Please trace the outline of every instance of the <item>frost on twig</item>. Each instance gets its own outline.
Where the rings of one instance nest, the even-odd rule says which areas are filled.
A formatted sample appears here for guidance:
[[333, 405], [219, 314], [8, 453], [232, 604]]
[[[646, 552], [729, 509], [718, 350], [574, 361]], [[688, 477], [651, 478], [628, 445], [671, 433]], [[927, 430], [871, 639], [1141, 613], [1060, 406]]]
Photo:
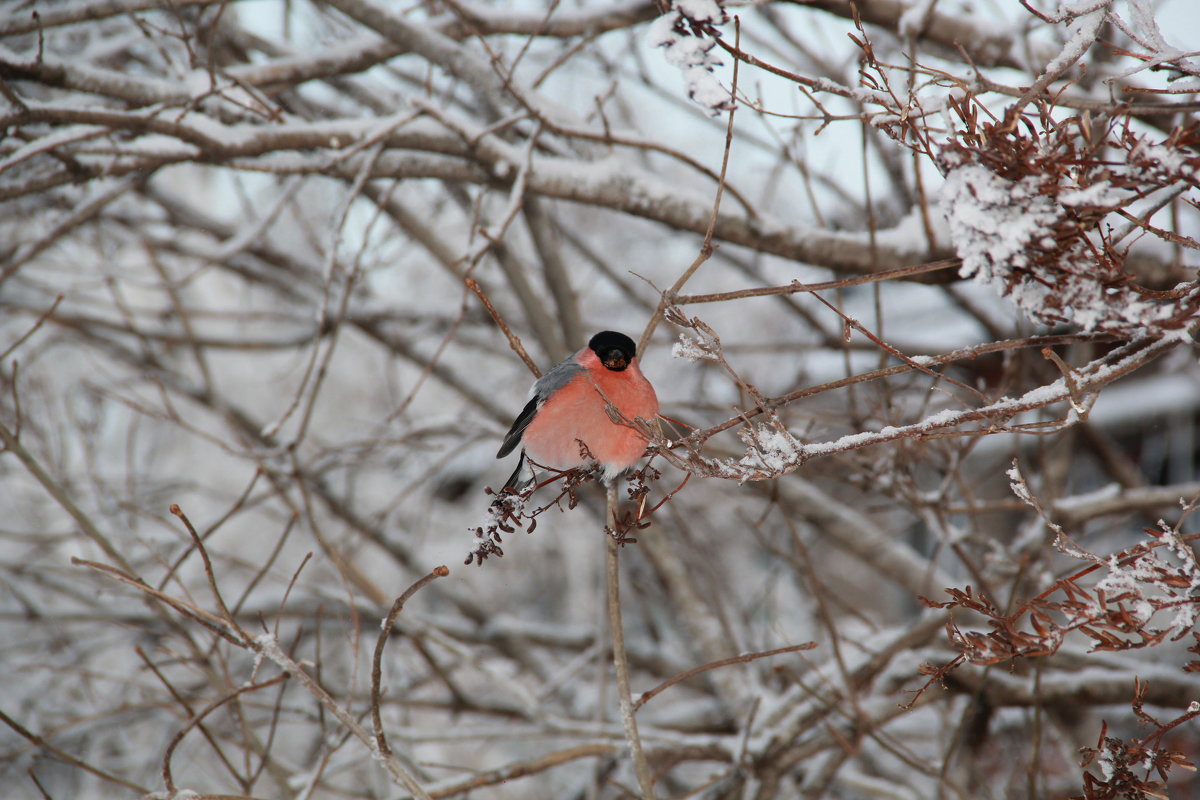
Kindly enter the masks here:
[[[703, 360], [720, 361], [722, 357], [721, 345], [720, 340], [708, 326], [687, 323], [687, 327], [693, 328], [694, 335], [690, 336], [686, 333], [680, 332], [678, 341], [672, 346], [672, 357], [696, 361]], [[676, 324], [680, 324], [677, 319], [672, 319]]]
[[748, 420], [737, 434], [748, 447], [741, 459], [706, 459], [694, 451], [684, 459], [664, 453], [666, 458], [687, 471], [697, 474], [734, 480], [739, 482], [768, 480], [788, 474], [801, 466], [806, 458], [803, 445], [789, 432], [786, 425], [773, 410], [768, 410], [766, 398], [752, 385], [742, 378], [726, 358], [719, 335], [698, 317], [689, 317], [677, 305], [665, 309], [665, 319], [683, 330], [672, 350], [674, 357], [692, 360], [706, 360], [718, 363], [765, 415], [766, 423], [751, 424]]
[[722, 86], [712, 72], [724, 63], [711, 53], [716, 43], [712, 37], [716, 26], [725, 23], [728, 17], [719, 0], [672, 0], [670, 9], [651, 24], [647, 39], [652, 46], [662, 47], [667, 61], [681, 70], [690, 98], [714, 116], [733, 107], [729, 90]]
[[739, 437], [749, 446], [744, 456], [730, 467], [746, 475], [748, 479], [761, 479], [778, 477], [798, 469], [804, 462], [803, 446], [792, 436], [775, 414], [771, 413], [767, 424], [747, 426], [739, 430]]
[[[1191, 543], [1200, 536], [1181, 534], [1186, 518], [1198, 508], [1197, 499], [1181, 503], [1183, 515], [1172, 527], [1161, 521], [1157, 527], [1144, 530], [1151, 540], [1104, 557], [1080, 548], [1049, 518], [1015, 464], [1006, 472], [1015, 495], [1034, 509], [1057, 535], [1054, 544], [1061, 553], [1089, 564], [1009, 611], [972, 587], [945, 589], [952, 599], [942, 602], [924, 601], [932, 608], [971, 612], [986, 620], [990, 631], [964, 630], [954, 618], [946, 624], [949, 641], [961, 654], [943, 666], [923, 665], [922, 673], [931, 677], [913, 696], [910, 707], [933, 682], [943, 682], [949, 674], [966, 663], [982, 666], [1025, 658], [1042, 658], [1056, 654], [1072, 634], [1085, 636], [1094, 651], [1123, 651], [1156, 647], [1166, 641], [1177, 641], [1191, 635], [1197, 642], [1188, 650], [1200, 653], [1200, 635], [1194, 630], [1200, 614], [1200, 567]], [[1102, 732], [1098, 747], [1090, 752], [1083, 766], [1100, 756], [1102, 768], [1106, 739]], [[1183, 667], [1184, 671], [1200, 671], [1200, 662], [1194, 660]], [[1085, 787], [1099, 785], [1093, 775], [1090, 779], [1085, 775]], [[1134, 710], [1140, 709], [1140, 694], [1135, 693]], [[1113, 796], [1088, 793], [1087, 798]], [[1093, 579], [1103, 569], [1107, 574]], [[1105, 771], [1106, 780], [1113, 776]]]
[[[594, 471], [584, 468], [576, 468], [557, 473], [539, 483], [532, 481], [519, 490], [504, 489], [498, 493], [487, 487], [486, 492], [495, 495], [487, 510], [487, 519], [482, 523], [471, 528], [476, 542], [475, 549], [469, 552], [464, 562], [467, 566], [474, 562], [481, 566], [488, 557], [503, 557], [503, 534], [510, 534], [518, 530], [533, 533], [537, 525], [537, 517], [552, 507], [561, 507], [565, 499], [567, 509], [574, 509], [578, 503], [576, 488], [592, 479]], [[540, 487], [562, 482], [558, 495], [541, 506], [531, 503], [533, 495]]]
[[[490, 489], [485, 490], [494, 497], [487, 510], [487, 518], [481, 523], [470, 528], [475, 540], [475, 547], [467, 555], [464, 563], [481, 565], [489, 557], [503, 557], [503, 536], [521, 530], [533, 534], [539, 517], [554, 507], [562, 511], [574, 510], [579, 502], [578, 489], [598, 476], [599, 468], [580, 467], [552, 474], [540, 482], [532, 482], [518, 491], [504, 490], [496, 494]], [[653, 465], [652, 458], [645, 465], [618, 479], [624, 482], [627, 496], [634, 505], [634, 510], [622, 509], [617, 516], [617, 527], [608, 531], [621, 544], [637, 543], [630, 533], [648, 526], [650, 515], [673, 496], [677, 489], [652, 506], [647, 507], [652, 485], [663, 476]], [[558, 493], [546, 501], [533, 502], [534, 493], [546, 486], [554, 486]]]
[[[1183, 518], [1172, 527], [1160, 522], [1158, 528], [1144, 531], [1152, 539], [1106, 557], [1091, 553], [1072, 542], [1059, 527], [1050, 522], [1015, 465], [1007, 472], [1018, 497], [1035, 508], [1057, 534], [1055, 545], [1061, 553], [1089, 564], [1007, 613], [984, 594], [971, 589], [948, 588], [951, 601], [929, 604], [937, 608], [970, 610], [989, 620], [990, 632], [964, 631], [954, 621], [949, 624], [950, 640], [962, 653], [961, 659], [979, 665], [1054, 654], [1061, 648], [1068, 634], [1079, 633], [1088, 638], [1094, 651], [1119, 651], [1152, 647], [1168, 639], [1174, 641], [1193, 633], [1200, 611], [1200, 568], [1190, 542], [1197, 537], [1180, 534], [1184, 520], [1198, 506], [1185, 503]], [[1089, 584], [1083, 580], [1102, 570], [1107, 574]]]
[[504, 555], [501, 545], [503, 541], [501, 534], [511, 533], [518, 529], [524, 529], [528, 521], [527, 533], [531, 533], [536, 525], [535, 519], [525, 519], [525, 505], [534, 490], [532, 486], [518, 492], [501, 491], [489, 505], [487, 511], [487, 519], [473, 529], [476, 542], [476, 548], [468, 553], [464, 563], [470, 565], [473, 561], [480, 565], [490, 556], [500, 557]]
[[[1200, 133], [1177, 131], [1158, 143], [1135, 134], [1127, 127], [1106, 132], [1084, 116], [1041, 127], [1040, 136], [1029, 117], [1010, 108], [1005, 120], [979, 125], [966, 103], [956, 106], [966, 127], [941, 149], [938, 160], [947, 177], [940, 197], [955, 249], [963, 261], [961, 273], [1007, 297], [1032, 321], [1047, 325], [1072, 323], [1086, 330], [1128, 335], [1150, 331], [1180, 335], [1199, 318], [1200, 283], [1192, 282], [1159, 289], [1134, 273], [1128, 263], [1129, 248], [1139, 235], [1147, 233], [1175, 244], [1195, 245], [1192, 240], [1159, 230], [1148, 222], [1153, 210], [1140, 202], [1153, 192], [1164, 198], [1187, 190], [1200, 177], [1200, 158], [1192, 148]], [[1042, 123], [1051, 122], [1046, 109]]]
[[1081, 800], [1101, 800], [1118, 797], [1143, 797], [1166, 798], [1168, 773], [1176, 766], [1195, 772], [1195, 764], [1183, 753], [1163, 746], [1163, 738], [1170, 731], [1200, 716], [1200, 703], [1193, 701], [1184, 712], [1166, 723], [1155, 718], [1143, 709], [1148, 682], [1135, 678], [1132, 711], [1142, 723], [1151, 727], [1150, 733], [1127, 741], [1109, 734], [1107, 723], [1102, 724], [1096, 747], [1082, 747], [1082, 767], [1096, 766], [1100, 772], [1100, 778], [1090, 772], [1083, 772], [1083, 794]]
[[1057, 550], [1070, 557], [1095, 563], [1100, 563], [1101, 559], [1076, 545], [1067, 534], [1063, 527], [1054, 521], [1033, 493], [1020, 470], [1017, 460], [1014, 459], [1011, 466], [1006, 472], [1011, 490], [1019, 500], [1034, 509], [1047, 527], [1055, 533], [1054, 545]]

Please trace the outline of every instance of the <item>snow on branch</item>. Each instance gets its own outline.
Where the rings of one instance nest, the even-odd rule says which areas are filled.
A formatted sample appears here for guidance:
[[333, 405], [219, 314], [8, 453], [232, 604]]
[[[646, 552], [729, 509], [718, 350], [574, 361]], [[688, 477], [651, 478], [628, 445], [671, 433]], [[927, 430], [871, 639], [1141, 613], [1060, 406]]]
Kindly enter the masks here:
[[[888, 425], [878, 430], [851, 433], [829, 442], [801, 443], [778, 418], [777, 409], [791, 400], [787, 398], [766, 398], [740, 377], [721, 352], [718, 338], [705, 324], [674, 309], [668, 311], [668, 318], [676, 325], [702, 331], [701, 338], [681, 338], [686, 344], [676, 347], [676, 355], [686, 358], [700, 357], [717, 362], [732, 375], [757, 404], [752, 410], [712, 428], [697, 431], [678, 441], [659, 440], [660, 452], [671, 464], [695, 474], [744, 482], [770, 480], [794, 471], [810, 459], [904, 439], [936, 438], [951, 430], [961, 435], [984, 435], [1001, 431], [1046, 433], [1050, 429], [1044, 420], [1027, 429], [1017, 419], [1021, 414], [1065, 402], [1070, 406], [1062, 418], [1051, 424], [1057, 428], [1066, 428], [1085, 418], [1092, 401], [1086, 398], [1110, 383], [1147, 364], [1180, 343], [1175, 337], [1154, 338], [1146, 336], [1116, 349], [1079, 368], [1059, 367], [1066, 370], [1062, 378], [1015, 397], [1002, 397], [977, 407], [945, 408], [908, 425]], [[716, 459], [704, 457], [699, 449], [708, 438], [742, 421], [739, 436], [749, 447], [740, 459]], [[766, 423], [751, 423], [751, 418], [765, 415]], [[1018, 476], [1013, 478], [1014, 492], [1019, 484]], [[983, 423], [976, 430], [971, 423]]]
[[[1060, 553], [1089, 564], [1009, 611], [972, 587], [945, 589], [952, 599], [944, 602], [925, 601], [933, 608], [973, 612], [987, 621], [990, 631], [964, 630], [958, 620], [948, 623], [949, 639], [961, 655], [945, 666], [926, 670], [940, 680], [962, 664], [987, 665], [1018, 659], [1048, 657], [1058, 652], [1074, 632], [1086, 637], [1094, 651], [1122, 651], [1154, 647], [1167, 640], [1176, 641], [1193, 634], [1200, 612], [1200, 568], [1193, 548], [1198, 536], [1181, 533], [1186, 518], [1200, 508], [1194, 499], [1181, 501], [1183, 516], [1173, 525], [1161, 524], [1145, 531], [1151, 540], [1107, 556], [1096, 555], [1072, 543], [1059, 528], [1056, 539]], [[1044, 514], [1015, 465], [1008, 471], [1017, 496]], [[1194, 662], [1184, 669], [1194, 671]], [[1057, 528], [1046, 516], [1047, 525]]]
[[1167, 197], [1193, 191], [1200, 185], [1200, 157], [1193, 148], [1200, 139], [1200, 127], [1181, 129], [1158, 141], [1123, 126], [1104, 131], [1084, 117], [1055, 122], [1044, 108], [1038, 123], [1013, 109], [1001, 122], [979, 124], [964, 104], [955, 106], [965, 127], [941, 148], [938, 160], [947, 177], [940, 198], [955, 249], [964, 262], [960, 273], [1008, 297], [1032, 321], [1047, 325], [1073, 323], [1083, 329], [1133, 335], [1148, 331], [1185, 337], [1200, 316], [1200, 281], [1162, 288], [1145, 285], [1127, 264], [1133, 233], [1146, 233], [1186, 247], [1200, 247], [1195, 240], [1169, 233], [1150, 224], [1149, 217], [1157, 208], [1141, 201], [1158, 192]]
[[714, 68], [723, 64], [712, 52], [716, 44], [713, 37], [718, 26], [726, 22], [728, 18], [721, 2], [717, 0], [673, 0], [669, 11], [656, 19], [650, 26], [647, 39], [652, 46], [663, 48], [666, 60], [682, 72], [689, 97], [714, 115], [731, 108], [733, 103], [730, 93], [714, 76]]

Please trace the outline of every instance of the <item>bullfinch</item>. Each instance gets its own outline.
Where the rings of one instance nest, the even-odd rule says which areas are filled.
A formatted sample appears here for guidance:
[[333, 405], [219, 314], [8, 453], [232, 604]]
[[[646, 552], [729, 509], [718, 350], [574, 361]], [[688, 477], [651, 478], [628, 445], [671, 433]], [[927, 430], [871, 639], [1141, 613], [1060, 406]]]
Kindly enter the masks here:
[[512, 424], [497, 454], [500, 459], [522, 444], [521, 460], [501, 492], [520, 491], [529, 481], [520, 479], [526, 457], [543, 466], [559, 470], [581, 467], [603, 468], [603, 480], [607, 484], [637, 462], [645, 452], [648, 440], [635, 427], [612, 421], [605, 409], [610, 402], [629, 420], [640, 417], [649, 422], [657, 416], [659, 408], [655, 391], [638, 367], [635, 342], [621, 332], [603, 331], [593, 336], [587, 346], [555, 365], [536, 381], [527, 404]]

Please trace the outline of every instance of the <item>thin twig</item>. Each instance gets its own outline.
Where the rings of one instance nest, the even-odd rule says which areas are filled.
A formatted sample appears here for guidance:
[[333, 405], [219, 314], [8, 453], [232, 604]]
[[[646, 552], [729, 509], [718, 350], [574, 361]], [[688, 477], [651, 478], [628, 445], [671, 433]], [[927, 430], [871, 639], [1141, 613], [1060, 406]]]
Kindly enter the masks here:
[[[804, 388], [773, 398], [767, 398], [766, 407], [747, 410], [716, 425], [695, 432], [688, 438], [703, 441], [718, 433], [738, 425], [769, 410], [780, 408], [797, 400], [856, 384], [884, 378], [913, 370], [908, 362], [851, 376]], [[970, 360], [986, 354], [1039, 347], [1055, 346], [1083, 342], [1105, 343], [1114, 341], [1118, 338], [1108, 333], [1083, 333], [1014, 339], [989, 343], [963, 348], [923, 359], [925, 366], [940, 366], [963, 360]]]
[[432, 800], [438, 800], [467, 794], [474, 790], [503, 783], [545, 771], [580, 759], [612, 756], [617, 748], [611, 743], [592, 743], [575, 746], [524, 761], [507, 764], [499, 768], [487, 770], [462, 781], [440, 788], [433, 788], [428, 792]]
[[861, 285], [910, 277], [921, 274], [959, 267], [962, 263], [960, 258], [938, 260], [862, 276], [811, 284], [794, 281], [783, 286], [764, 287], [717, 293], [696, 295], [681, 295], [675, 298], [676, 305], [722, 302], [756, 297], [808, 293], [832, 289], [838, 289]]
[[40, 314], [33, 325], [23, 334], [0, 354], [0, 362], [4, 361], [13, 352], [32, 336], [54, 313], [57, 308], [64, 298], [64, 295], [60, 293], [56, 296], [51, 305]]
[[145, 665], [164, 687], [175, 701], [182, 709], [188, 719], [196, 719], [196, 726], [214, 752], [233, 778], [246, 787], [244, 779], [239, 775], [237, 769], [229, 760], [224, 750], [212, 732], [199, 720], [192, 705], [161, 670], [158, 665], [154, 663], [140, 646], [135, 646], [134, 650]]
[[518, 354], [535, 377], [541, 378], [541, 372], [527, 352], [519, 338], [510, 328], [476, 280], [472, 278], [465, 278], [465, 285], [476, 294], [493, 320], [505, 335], [511, 348]]
[[375, 737], [345, 708], [336, 702], [326, 689], [280, 647], [277, 639], [272, 635], [263, 635], [254, 640], [254, 650], [272, 662], [302, 685], [308, 693], [337, 719], [354, 737], [377, 753], [379, 762], [394, 780], [419, 800], [430, 800], [429, 796], [408, 770], [401, 764], [395, 754], [385, 755], [377, 752]]
[[396, 598], [387, 616], [383, 620], [380, 633], [377, 639], [373, 657], [371, 688], [371, 710], [376, 746], [382, 755], [388, 756], [392, 754], [387, 742], [382, 723], [380, 706], [381, 702], [382, 658], [384, 648], [396, 620], [408, 600], [418, 591], [436, 579], [447, 576], [451, 573], [445, 565], [436, 567], [429, 573], [411, 585], [406, 591]]
[[[651, 317], [638, 343], [637, 350], [638, 354], [642, 354], [652, 334], [676, 295], [704, 262], [710, 258], [715, 249], [713, 243], [721, 202], [726, 184], [726, 179], [733, 139], [734, 122], [737, 105], [736, 97], [739, 74], [739, 61], [735, 60], [733, 66], [732, 83], [730, 91], [730, 106], [720, 173], [709, 222], [700, 251], [695, 259], [668, 290], [661, 295], [656, 313]], [[740, 20], [735, 16], [736, 41], [740, 44]]]
[[245, 693], [255, 691], [275, 685], [287, 680], [289, 676], [285, 672], [261, 683], [244, 685], [210, 703], [173, 736], [166, 748], [163, 755], [161, 771], [167, 791], [171, 796], [175, 796], [177, 792], [172, 773], [170, 763], [174, 752], [188, 732], [194, 727], [200, 725], [206, 716], [228, 702], [235, 699]]
[[207, 628], [236, 646], [245, 646], [246, 633], [230, 620], [210, 613], [192, 604], [150, 586], [137, 577], [126, 573], [112, 566], [72, 556], [71, 561], [73, 565], [86, 567], [98, 571], [142, 592], [150, 598], [156, 600]]
[[758, 659], [788, 653], [813, 649], [818, 646], [816, 642], [808, 642], [803, 644], [759, 652], [743, 654], [697, 666], [675, 675], [649, 691], [642, 694], [634, 705], [632, 710], [637, 711], [648, 701], [670, 687], [706, 671], [740, 663], [748, 663]]
[[126, 572], [132, 574], [134, 570], [105, 534], [100, 531], [87, 515], [72, 499], [67, 490], [46, 471], [37, 460], [20, 442], [10, 429], [0, 422], [0, 440], [4, 445], [4, 449], [16, 455], [28, 471], [57, 503], [72, 517], [82, 530], [103, 552]]
[[621, 718], [625, 733], [631, 749], [634, 768], [642, 794], [642, 800], [654, 800], [653, 780], [638, 732], [629, 683], [629, 668], [624, 641], [620, 600], [618, 553], [620, 545], [616, 538], [617, 524], [616, 512], [617, 504], [617, 486], [614, 481], [607, 487], [606, 522], [608, 528], [606, 562], [607, 595], [610, 631]]
[[79, 768], [105, 780], [144, 794], [148, 791], [146, 788], [93, 766], [51, 744], [41, 736], [27, 729], [0, 710], [0, 721], [6, 725], [19, 735], [46, 752], [68, 764]]
[[201, 538], [191, 522], [178, 504], [171, 504], [169, 508], [170, 513], [179, 518], [183, 523], [192, 539], [193, 543], [200, 555], [203, 563], [203, 568], [215, 601], [223, 617], [231, 627], [238, 628], [220, 592], [211, 561]]

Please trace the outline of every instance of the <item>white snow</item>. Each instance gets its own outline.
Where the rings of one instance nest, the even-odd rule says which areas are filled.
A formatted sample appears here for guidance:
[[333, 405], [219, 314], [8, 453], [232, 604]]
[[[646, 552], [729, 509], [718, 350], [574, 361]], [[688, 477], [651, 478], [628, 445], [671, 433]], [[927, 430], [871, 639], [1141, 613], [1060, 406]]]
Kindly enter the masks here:
[[899, 35], [905, 37], [919, 35], [928, 15], [932, 12], [937, 0], [919, 0], [910, 6], [901, 14], [897, 27]]
[[651, 46], [663, 48], [667, 62], [680, 69], [683, 74], [689, 97], [715, 115], [730, 107], [732, 100], [730, 93], [713, 74], [713, 69], [723, 64], [712, 52], [716, 43], [711, 38], [694, 33], [686, 24], [686, 20], [715, 25], [722, 23], [726, 17], [720, 5], [712, 0], [681, 0], [673, 3], [670, 11], [655, 19], [648, 28], [647, 40]]
[[672, 5], [681, 12], [684, 17], [700, 22], [708, 22], [714, 24], [719, 24], [725, 21], [725, 12], [720, 3], [715, 0], [675, 0]]
[[1069, 13], [1078, 15], [1068, 25], [1067, 40], [1061, 51], [1046, 67], [1044, 73], [1053, 75], [1060, 72], [1079, 60], [1095, 40], [1105, 19], [1107, 7], [1111, 4], [1111, 0], [1105, 0], [1105, 2], [1079, 3], [1070, 8], [1063, 8]]
[[[1090, 241], [1080, 236], [1060, 245], [1055, 231], [1072, 222], [1069, 209], [1078, 206], [1116, 206], [1124, 202], [1120, 192], [1106, 182], [1057, 192], [1044, 175], [1029, 175], [1015, 181], [1004, 179], [983, 165], [971, 162], [955, 152], [945, 158], [950, 167], [940, 197], [954, 247], [963, 263], [959, 273], [1009, 298], [1031, 321], [1051, 325], [1071, 321], [1086, 330], [1109, 330], [1126, 334], [1164, 327], [1180, 306], [1143, 299], [1132, 288], [1106, 286], [1113, 271], [1094, 255]], [[1166, 147], [1163, 153], [1153, 152], [1156, 161], [1184, 169], [1182, 156]]]
[[1126, 196], [1106, 181], [1102, 181], [1087, 187], [1060, 192], [1058, 196], [1058, 202], [1066, 206], [1118, 206]]
[[700, 360], [710, 360], [715, 361], [719, 360], [720, 345], [711, 337], [706, 335], [702, 329], [697, 329], [697, 336], [691, 338], [685, 333], [680, 333], [679, 340], [672, 346], [672, 357], [695, 361]]

